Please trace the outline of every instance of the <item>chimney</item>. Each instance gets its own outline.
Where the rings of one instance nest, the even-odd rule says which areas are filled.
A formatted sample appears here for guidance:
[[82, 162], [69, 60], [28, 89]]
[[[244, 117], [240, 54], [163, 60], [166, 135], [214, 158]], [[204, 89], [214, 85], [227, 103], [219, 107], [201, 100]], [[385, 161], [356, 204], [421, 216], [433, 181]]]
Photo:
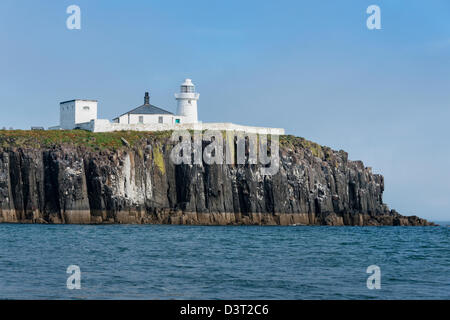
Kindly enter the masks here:
[[144, 104], [147, 105], [149, 105], [149, 98], [150, 100], [149, 93], [147, 92], [145, 92]]

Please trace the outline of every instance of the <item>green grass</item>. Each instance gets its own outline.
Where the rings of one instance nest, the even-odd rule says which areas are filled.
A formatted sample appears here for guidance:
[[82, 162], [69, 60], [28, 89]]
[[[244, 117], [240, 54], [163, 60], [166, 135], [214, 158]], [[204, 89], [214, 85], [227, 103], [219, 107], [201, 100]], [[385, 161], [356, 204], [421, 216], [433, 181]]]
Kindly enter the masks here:
[[[122, 131], [99, 133], [94, 133], [82, 130], [47, 130], [43, 131], [9, 130], [0, 130], [0, 147], [6, 148], [10, 147], [33, 148], [50, 148], [56, 146], [67, 145], [86, 148], [96, 150], [115, 150], [127, 147], [121, 139], [125, 139], [132, 147], [136, 146], [144, 140], [152, 140], [164, 143], [170, 139], [173, 131], [140, 132], [136, 131]], [[324, 160], [330, 160], [333, 155], [333, 151], [329, 148], [307, 140], [303, 138], [290, 135], [282, 135], [280, 138], [280, 148], [302, 148], [309, 149], [313, 155]], [[154, 160], [162, 172], [165, 172], [164, 164], [160, 156], [160, 150], [154, 152]], [[225, 135], [225, 142], [229, 142]]]
[[153, 132], [121, 131], [102, 133], [94, 133], [82, 130], [59, 130], [37, 131], [9, 130], [0, 130], [0, 147], [21, 147], [25, 148], [28, 147], [32, 148], [47, 147], [62, 145], [82, 146], [92, 149], [117, 149], [125, 146], [121, 138], [125, 139], [132, 147], [144, 139], [154, 139], [156, 140], [170, 137], [171, 131]]
[[326, 159], [332, 155], [332, 151], [330, 148], [322, 146], [318, 144], [305, 139], [301, 137], [297, 137], [290, 135], [284, 135], [280, 137], [280, 146], [291, 148], [296, 148], [300, 147], [308, 149], [311, 151], [313, 155], [322, 159]]

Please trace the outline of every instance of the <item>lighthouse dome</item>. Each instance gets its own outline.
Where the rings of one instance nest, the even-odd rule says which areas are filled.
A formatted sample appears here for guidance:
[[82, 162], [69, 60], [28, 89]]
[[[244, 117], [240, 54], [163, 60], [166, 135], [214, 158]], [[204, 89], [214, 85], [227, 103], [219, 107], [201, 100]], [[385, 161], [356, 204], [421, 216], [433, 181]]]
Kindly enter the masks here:
[[192, 80], [188, 78], [186, 79], [185, 79], [182, 85], [191, 86], [193, 86]]

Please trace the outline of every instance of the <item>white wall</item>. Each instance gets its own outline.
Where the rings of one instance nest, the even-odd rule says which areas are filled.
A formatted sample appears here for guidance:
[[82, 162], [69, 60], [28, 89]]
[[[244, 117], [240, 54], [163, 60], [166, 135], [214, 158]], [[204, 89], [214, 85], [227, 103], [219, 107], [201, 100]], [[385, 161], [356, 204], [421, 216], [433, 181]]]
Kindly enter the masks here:
[[76, 100], [75, 103], [75, 124], [88, 122], [92, 120], [97, 119], [97, 102], [95, 101], [81, 100]]
[[70, 102], [62, 103], [60, 105], [60, 128], [63, 129], [67, 129], [69, 130], [74, 128], [75, 122], [75, 101], [68, 101]]
[[141, 115], [137, 114], [126, 114], [120, 117], [119, 118], [119, 123], [122, 124], [139, 124], [139, 117], [142, 116], [143, 118], [143, 123], [146, 124], [159, 124], [159, 117], [163, 117], [163, 124], [173, 124], [175, 123], [175, 119], [180, 119], [180, 123], [184, 123], [184, 117], [167, 114], [145, 114]]
[[118, 120], [118, 124], [119, 123], [127, 124], [128, 122], [128, 114], [127, 114], [120, 116]]
[[95, 132], [129, 131], [155, 131], [178, 130], [206, 130], [229, 131], [238, 131], [250, 133], [278, 135], [285, 135], [285, 130], [281, 128], [275, 128], [255, 127], [238, 125], [231, 123], [211, 123], [179, 124], [177, 125], [153, 123], [155, 124], [138, 124], [140, 123], [133, 124], [113, 123], [108, 120], [99, 119], [101, 120], [94, 120], [88, 123], [78, 125], [83, 129]]

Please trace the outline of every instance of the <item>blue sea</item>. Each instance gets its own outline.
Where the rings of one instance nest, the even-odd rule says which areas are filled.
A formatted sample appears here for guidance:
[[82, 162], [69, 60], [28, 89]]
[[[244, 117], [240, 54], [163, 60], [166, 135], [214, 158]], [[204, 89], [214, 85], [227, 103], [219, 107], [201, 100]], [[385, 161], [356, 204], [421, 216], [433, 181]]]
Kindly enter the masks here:
[[[276, 227], [268, 226], [207, 226], [117, 225], [94, 226], [66, 225], [28, 225], [0, 224], [0, 299], [450, 299], [450, 227], [330, 227], [308, 226]], [[67, 289], [66, 282], [70, 275], [66, 272], [69, 265], [79, 266], [81, 289]], [[365, 272], [370, 264], [380, 267], [380, 289], [368, 289], [366, 283], [370, 274]]]

